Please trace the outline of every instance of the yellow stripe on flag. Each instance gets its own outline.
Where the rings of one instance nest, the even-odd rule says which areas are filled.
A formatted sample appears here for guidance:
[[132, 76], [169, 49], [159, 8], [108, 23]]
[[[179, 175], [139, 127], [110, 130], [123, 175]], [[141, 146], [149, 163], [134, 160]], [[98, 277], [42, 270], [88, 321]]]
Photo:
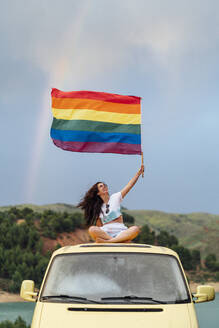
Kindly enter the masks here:
[[106, 122], [122, 124], [141, 124], [141, 115], [139, 114], [125, 114], [109, 112], [100, 112], [95, 110], [87, 109], [60, 109], [52, 108], [53, 115], [56, 119], [71, 120], [86, 120], [95, 121]]

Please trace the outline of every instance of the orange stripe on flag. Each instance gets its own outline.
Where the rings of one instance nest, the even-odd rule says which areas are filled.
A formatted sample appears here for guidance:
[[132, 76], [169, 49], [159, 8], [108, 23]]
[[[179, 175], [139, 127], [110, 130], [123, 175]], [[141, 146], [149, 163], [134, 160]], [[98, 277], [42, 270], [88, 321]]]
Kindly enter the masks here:
[[140, 104], [126, 104], [112, 103], [108, 102], [89, 99], [65, 98], [60, 98], [52, 97], [52, 107], [58, 109], [90, 109], [98, 111], [111, 112], [121, 113], [128, 114], [140, 114]]

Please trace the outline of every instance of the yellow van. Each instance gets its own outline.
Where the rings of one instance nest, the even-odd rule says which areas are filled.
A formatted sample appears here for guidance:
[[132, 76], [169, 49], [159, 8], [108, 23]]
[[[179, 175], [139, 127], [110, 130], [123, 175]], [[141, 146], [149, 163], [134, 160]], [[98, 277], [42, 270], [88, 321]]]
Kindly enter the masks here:
[[214, 300], [215, 295], [214, 290], [211, 286], [198, 286], [196, 295], [192, 295], [182, 266], [177, 254], [168, 248], [141, 244], [82, 244], [75, 246], [66, 246], [54, 252], [47, 268], [39, 293], [34, 291], [34, 282], [30, 280], [23, 281], [21, 288], [21, 295], [25, 300], [36, 301], [36, 305], [33, 317], [31, 328], [68, 328], [72, 327], [89, 328], [144, 327], [159, 328], [197, 328], [198, 326], [194, 305], [194, 303]]

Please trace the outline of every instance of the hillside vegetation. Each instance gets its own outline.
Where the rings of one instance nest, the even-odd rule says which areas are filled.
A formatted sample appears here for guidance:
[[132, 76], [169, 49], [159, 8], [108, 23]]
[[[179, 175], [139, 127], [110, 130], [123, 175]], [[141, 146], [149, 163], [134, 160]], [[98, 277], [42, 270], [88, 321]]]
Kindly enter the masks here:
[[[31, 206], [32, 208], [26, 206], [8, 207], [0, 210], [0, 288], [13, 292], [18, 292], [23, 279], [33, 279], [39, 287], [52, 251], [62, 246], [80, 243], [86, 243], [91, 241], [85, 228], [85, 223], [83, 215], [80, 211], [73, 206], [62, 204], [57, 204], [44, 207]], [[181, 220], [183, 220], [185, 225], [186, 220], [185, 216], [169, 215], [164, 213], [165, 217], [159, 212], [153, 216], [154, 212], [148, 213], [145, 220], [151, 227], [144, 222], [139, 214], [140, 211], [131, 211], [123, 210], [123, 215], [125, 224], [130, 225], [137, 223], [142, 226], [141, 232], [134, 242], [163, 246], [171, 248], [177, 252], [181, 260], [184, 267], [193, 281], [198, 277], [198, 281], [212, 279], [218, 282], [219, 278], [219, 263], [215, 252], [208, 252], [206, 257], [201, 256], [199, 244], [193, 246], [191, 251], [179, 241], [173, 231], [181, 226]], [[169, 223], [172, 229], [165, 229], [164, 222]], [[188, 219], [191, 228], [193, 226], [192, 221]], [[160, 219], [160, 226], [158, 223]]]
[[30, 325], [27, 325], [25, 321], [19, 316], [15, 321], [16, 322], [14, 322], [7, 320], [0, 322], [0, 328], [30, 328]]
[[[145, 210], [123, 210], [128, 214], [129, 214], [135, 218], [135, 223], [140, 226], [147, 224], [153, 230], [158, 233], [162, 230], [164, 230], [171, 234], [175, 235], [178, 239], [181, 245], [190, 249], [199, 249], [203, 257], [210, 253], [214, 253], [219, 254], [219, 215], [215, 215], [207, 213], [201, 213], [179, 214], [167, 213], [159, 211]], [[51, 210], [57, 212], [75, 213], [81, 211], [72, 205], [60, 203], [55, 204], [51, 204], [38, 206], [37, 205], [29, 204], [17, 205], [16, 208], [21, 209], [27, 207], [36, 212], [42, 213], [46, 210]], [[11, 206], [6, 206], [4, 207], [0, 207], [0, 211], [10, 210]]]
[[57, 212], [63, 212], [72, 213], [80, 211], [76, 206], [68, 204], [62, 203], [56, 203], [54, 204], [39, 205], [29, 204], [25, 204], [4, 206], [0, 206], [0, 211], [6, 211], [10, 210], [11, 207], [15, 207], [20, 210], [24, 209], [25, 208], [29, 208], [33, 210], [35, 212], [43, 213], [46, 210], [51, 210]]
[[165, 230], [172, 234], [176, 236], [181, 244], [186, 247], [190, 249], [199, 249], [202, 255], [205, 256], [210, 253], [214, 253], [219, 254], [219, 215], [214, 215], [206, 213], [177, 214], [174, 214], [156, 211], [142, 210], [131, 210], [127, 211], [124, 211], [135, 217], [136, 224], [140, 225], [148, 224], [150, 228], [158, 232], [162, 230]]

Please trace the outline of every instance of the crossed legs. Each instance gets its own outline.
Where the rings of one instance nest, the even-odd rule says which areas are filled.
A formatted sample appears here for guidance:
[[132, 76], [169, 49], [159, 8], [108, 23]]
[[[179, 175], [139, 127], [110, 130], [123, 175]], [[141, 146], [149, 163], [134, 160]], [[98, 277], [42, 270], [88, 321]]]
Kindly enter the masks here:
[[100, 228], [96, 226], [91, 226], [88, 231], [93, 240], [94, 240], [98, 243], [117, 243], [128, 242], [135, 238], [138, 234], [139, 234], [140, 230], [138, 226], [133, 226], [124, 231], [120, 232], [117, 236], [112, 238], [112, 237], [105, 232]]

